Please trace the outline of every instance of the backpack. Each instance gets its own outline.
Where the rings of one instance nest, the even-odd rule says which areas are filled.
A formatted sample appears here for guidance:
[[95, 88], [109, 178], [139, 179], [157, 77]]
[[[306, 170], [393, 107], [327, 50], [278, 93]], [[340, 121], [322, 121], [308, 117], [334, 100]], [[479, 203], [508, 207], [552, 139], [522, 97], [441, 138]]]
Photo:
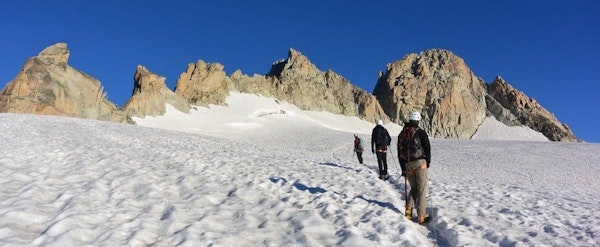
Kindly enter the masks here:
[[362, 139], [358, 138], [357, 137], [354, 141], [354, 145], [355, 151], [359, 151], [362, 152], [363, 150], [363, 146]]
[[398, 136], [398, 157], [405, 161], [411, 161], [425, 157], [424, 156], [424, 150], [421, 143], [419, 136], [415, 134], [420, 127], [405, 126], [401, 132]]
[[376, 134], [377, 134], [376, 137], [375, 144], [378, 146], [389, 146], [391, 142], [391, 138], [389, 135], [389, 134], [385, 128], [381, 127]]

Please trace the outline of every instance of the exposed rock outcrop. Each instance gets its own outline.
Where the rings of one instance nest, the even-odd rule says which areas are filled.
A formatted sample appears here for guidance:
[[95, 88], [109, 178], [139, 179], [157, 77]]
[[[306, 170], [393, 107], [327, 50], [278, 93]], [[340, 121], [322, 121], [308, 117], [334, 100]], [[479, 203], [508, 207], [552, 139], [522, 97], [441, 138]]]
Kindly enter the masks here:
[[157, 75], [140, 65], [136, 69], [132, 96], [122, 110], [108, 100], [98, 80], [69, 66], [68, 61], [70, 54], [66, 44], [59, 43], [46, 48], [35, 57], [28, 59], [19, 74], [0, 91], [0, 112], [43, 114], [132, 123], [131, 116], [140, 117], [164, 115], [168, 103], [183, 112], [189, 112], [191, 105], [206, 106], [210, 104], [224, 105], [230, 91], [257, 94], [286, 101], [304, 110], [323, 111], [357, 117], [373, 122], [378, 119], [402, 124], [410, 110], [420, 110], [423, 118], [421, 125], [432, 137], [468, 139], [473, 135], [486, 116], [493, 116], [504, 124], [511, 126], [525, 125], [542, 133], [551, 141], [579, 141], [566, 124], [560, 123], [553, 114], [499, 77], [487, 85], [471, 71], [462, 59], [447, 50], [435, 49], [407, 55], [401, 60], [388, 64], [385, 72], [380, 73], [373, 95], [351, 84], [348, 80], [332, 71], [321, 71], [297, 50], [290, 49], [287, 58], [273, 63], [268, 74], [248, 76], [237, 70], [228, 77], [224, 70], [224, 66], [218, 63], [207, 63], [201, 60], [188, 64], [187, 69], [179, 77], [174, 92], [167, 88], [164, 77]]
[[562, 141], [575, 142], [580, 141], [572, 132], [568, 126], [559, 122], [555, 116], [540, 105], [535, 99], [527, 97], [524, 93], [515, 89], [511, 86], [501, 77], [496, 77], [496, 79], [489, 85], [488, 90], [490, 96], [494, 99], [502, 106], [510, 111], [517, 118], [519, 122], [527, 126], [536, 131], [538, 131], [545, 135], [550, 141]]
[[157, 116], [165, 114], [167, 103], [173, 106], [180, 111], [186, 113], [190, 111], [190, 106], [185, 99], [177, 95], [169, 89], [167, 87], [165, 83], [165, 77], [152, 73], [143, 66], [138, 65], [134, 76], [134, 87], [132, 97], [124, 104], [124, 110], [128, 116], [142, 117], [147, 116]]
[[476, 132], [477, 128], [486, 116], [486, 105], [485, 101], [486, 89], [484, 82], [475, 76], [462, 59], [447, 50], [434, 49], [417, 54], [406, 55], [403, 59], [387, 65], [386, 72], [381, 75], [373, 92], [392, 121], [401, 124], [407, 120], [407, 114], [412, 110], [420, 110], [423, 119], [421, 125], [431, 136], [439, 138], [451, 138], [468, 139]]
[[25, 113], [62, 116], [94, 119], [118, 122], [126, 122], [130, 121], [116, 105], [106, 99], [106, 94], [98, 80], [69, 66], [68, 59], [70, 54], [65, 43], [57, 43], [45, 49], [35, 57], [28, 59], [20, 72], [0, 93], [0, 112]]
[[250, 77], [237, 70], [231, 76], [227, 78], [223, 65], [216, 63], [207, 63], [201, 60], [194, 64], [189, 64], [187, 70], [179, 76], [176, 86], [175, 93], [186, 99], [190, 104], [205, 106], [209, 104], [216, 104], [223, 105], [229, 91], [235, 91], [258, 94], [268, 97], [274, 97], [288, 102], [295, 105], [304, 110], [317, 111], [324, 111], [351, 116], [356, 116], [369, 121], [374, 121], [378, 119], [388, 119], [375, 97], [363, 90], [353, 85], [346, 79], [332, 71], [322, 72], [303, 55], [294, 49], [290, 49], [288, 58], [277, 62], [273, 64], [270, 71], [266, 76], [256, 75]]
[[274, 95], [295, 105], [304, 110], [319, 111], [326, 111], [338, 114], [353, 116], [357, 116], [363, 119], [374, 122], [377, 119], [383, 119], [388, 122], [388, 118], [381, 106], [374, 96], [359, 88], [353, 85], [346, 79], [330, 70], [322, 72], [303, 55], [294, 49], [290, 49], [289, 54], [287, 59], [274, 63], [267, 77], [275, 91]]
[[507, 109], [502, 106], [502, 104], [495, 99], [490, 95], [486, 95], [486, 102], [489, 115], [494, 117], [499, 121], [504, 124], [508, 126], [520, 126], [522, 125], [518, 118]]
[[229, 81], [224, 70], [224, 66], [218, 63], [207, 63], [201, 60], [196, 63], [192, 63], [188, 64], [186, 71], [180, 75], [176, 84], [175, 93], [176, 94], [186, 99], [190, 103], [194, 105], [206, 106], [209, 104], [223, 105], [230, 90], [229, 85]]

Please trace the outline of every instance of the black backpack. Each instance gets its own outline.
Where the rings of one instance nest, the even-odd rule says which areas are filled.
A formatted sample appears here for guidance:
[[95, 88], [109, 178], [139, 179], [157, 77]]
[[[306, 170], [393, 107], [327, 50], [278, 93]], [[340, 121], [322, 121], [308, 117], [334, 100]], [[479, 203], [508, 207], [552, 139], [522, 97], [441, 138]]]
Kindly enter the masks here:
[[398, 136], [398, 157], [405, 161], [411, 161], [425, 157], [424, 156], [424, 151], [419, 136], [415, 134], [420, 127], [405, 126], [401, 132]]
[[377, 146], [389, 146], [391, 142], [391, 138], [390, 138], [389, 134], [385, 128], [381, 127], [378, 131], [377, 133], [375, 142]]

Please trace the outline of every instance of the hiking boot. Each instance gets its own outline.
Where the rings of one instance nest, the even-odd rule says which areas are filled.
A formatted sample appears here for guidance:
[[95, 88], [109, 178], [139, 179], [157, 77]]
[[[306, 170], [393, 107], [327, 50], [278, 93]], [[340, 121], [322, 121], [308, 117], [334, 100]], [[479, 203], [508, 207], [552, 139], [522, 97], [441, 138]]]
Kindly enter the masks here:
[[430, 219], [430, 217], [428, 213], [427, 213], [423, 216], [419, 216], [418, 219], [418, 223], [421, 224], [427, 223]]
[[412, 220], [412, 208], [408, 208], [408, 206], [405, 210], [405, 216], [408, 220]]

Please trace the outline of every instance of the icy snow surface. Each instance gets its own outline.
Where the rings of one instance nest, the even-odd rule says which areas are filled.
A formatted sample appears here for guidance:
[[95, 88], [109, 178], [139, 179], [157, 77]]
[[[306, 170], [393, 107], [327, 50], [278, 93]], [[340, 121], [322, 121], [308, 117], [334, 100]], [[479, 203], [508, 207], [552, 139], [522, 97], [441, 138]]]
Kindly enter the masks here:
[[[285, 103], [252, 95], [233, 93], [226, 106], [197, 107], [186, 115], [170, 108], [165, 116], [136, 120], [139, 126], [79, 119], [0, 113], [0, 246], [385, 246], [600, 246], [600, 215], [596, 212], [600, 207], [600, 144], [540, 142], [539, 136], [524, 128], [507, 127], [487, 118], [486, 131], [477, 133], [474, 140], [452, 140], [432, 139], [433, 158], [429, 174], [429, 211], [436, 216], [428, 226], [421, 226], [403, 218], [404, 184], [395, 155], [388, 155], [389, 170], [393, 177], [388, 182], [377, 179], [375, 156], [368, 152], [364, 153], [365, 165], [360, 165], [352, 151], [353, 134], [358, 133], [366, 143], [370, 142], [369, 134], [374, 125], [359, 119], [318, 112], [305, 112]], [[401, 126], [386, 125], [395, 140]]]

